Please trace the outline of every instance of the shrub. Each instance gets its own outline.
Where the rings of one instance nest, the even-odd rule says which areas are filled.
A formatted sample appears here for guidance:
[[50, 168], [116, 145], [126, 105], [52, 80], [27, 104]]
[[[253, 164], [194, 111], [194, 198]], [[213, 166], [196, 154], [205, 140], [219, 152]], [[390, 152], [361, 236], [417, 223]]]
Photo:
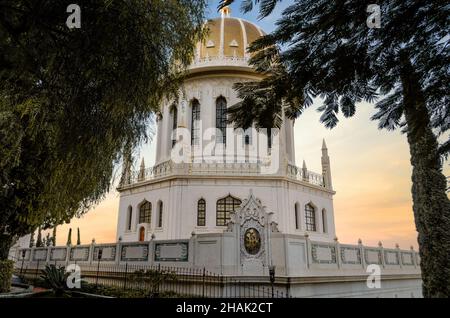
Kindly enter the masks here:
[[63, 295], [67, 287], [66, 283], [69, 273], [66, 272], [65, 267], [57, 267], [53, 265], [46, 265], [45, 269], [42, 272], [41, 278], [45, 281], [46, 284], [50, 286], [50, 287], [54, 292], [56, 296]]
[[9, 292], [11, 285], [11, 281], [13, 272], [14, 262], [10, 260], [3, 260], [5, 261], [0, 261], [0, 293], [2, 293]]

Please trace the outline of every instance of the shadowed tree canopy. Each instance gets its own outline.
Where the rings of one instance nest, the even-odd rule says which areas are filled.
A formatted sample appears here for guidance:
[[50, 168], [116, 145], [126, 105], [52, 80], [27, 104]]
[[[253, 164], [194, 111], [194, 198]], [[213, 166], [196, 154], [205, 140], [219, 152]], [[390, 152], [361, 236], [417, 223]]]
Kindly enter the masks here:
[[148, 124], [151, 113], [157, 110], [160, 99], [168, 94], [175, 93], [185, 67], [192, 58], [194, 45], [201, 37], [205, 0], [131, 0], [127, 1], [81, 0], [76, 2], [81, 8], [81, 28], [70, 29], [65, 25], [69, 14], [65, 11], [72, 0], [1, 0], [0, 5], [0, 259], [5, 259], [9, 247], [16, 237], [32, 232], [39, 224], [47, 227], [67, 221], [83, 213], [104, 197], [110, 186], [114, 165], [120, 162], [122, 152], [148, 137]]
[[[252, 43], [249, 50], [254, 54], [249, 63], [266, 76], [262, 81], [241, 83], [235, 85], [241, 101], [229, 109], [229, 118], [236, 126], [247, 128], [253, 123], [260, 127], [280, 126], [283, 113], [288, 117], [295, 119], [319, 96], [324, 102], [317, 110], [322, 113], [320, 120], [327, 128], [333, 128], [338, 122], [338, 113], [342, 112], [345, 118], [353, 116], [361, 102], [376, 102], [377, 113], [371, 118], [378, 121], [379, 127], [391, 130], [399, 127], [406, 133], [411, 155], [413, 208], [418, 236], [424, 292], [425, 297], [450, 297], [450, 202], [446, 194], [446, 179], [442, 173], [442, 159], [448, 156], [450, 149], [450, 140], [445, 141], [439, 146], [437, 136], [446, 137], [450, 128], [450, 101], [448, 88], [450, 81], [449, 56], [449, 25], [450, 5], [438, 1], [400, 0], [377, 0], [381, 14], [381, 28], [369, 28], [366, 22], [370, 15], [367, 10], [372, 1], [322, 0], [295, 0], [282, 13], [275, 30]], [[243, 0], [241, 8], [245, 12], [252, 10], [254, 5], [258, 5], [261, 19], [271, 14], [280, 0]], [[221, 6], [231, 4], [234, 0], [222, 0]]]

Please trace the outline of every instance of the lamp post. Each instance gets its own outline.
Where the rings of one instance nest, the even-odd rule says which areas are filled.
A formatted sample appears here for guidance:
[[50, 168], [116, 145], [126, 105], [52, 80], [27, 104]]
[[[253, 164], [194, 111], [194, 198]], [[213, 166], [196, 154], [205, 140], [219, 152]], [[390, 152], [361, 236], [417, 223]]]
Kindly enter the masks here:
[[270, 265], [269, 268], [269, 276], [271, 284], [272, 299], [274, 296], [274, 290], [275, 274], [275, 267], [274, 265]]

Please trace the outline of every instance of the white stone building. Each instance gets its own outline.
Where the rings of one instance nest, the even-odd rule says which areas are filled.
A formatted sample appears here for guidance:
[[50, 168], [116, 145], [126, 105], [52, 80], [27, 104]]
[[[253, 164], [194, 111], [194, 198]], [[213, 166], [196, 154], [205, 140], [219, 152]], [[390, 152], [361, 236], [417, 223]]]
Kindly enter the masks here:
[[[184, 84], [178, 101], [164, 101], [157, 122], [156, 159], [155, 166], [147, 169], [142, 165], [141, 170], [134, 173], [129, 172], [126, 182], [119, 187], [120, 200], [117, 237], [124, 241], [146, 241], [153, 237], [157, 239], [188, 239], [192, 233], [219, 233], [223, 232], [233, 210], [252, 192], [273, 215], [273, 221], [277, 223], [280, 231], [287, 234], [304, 234], [308, 232], [311, 238], [320, 241], [333, 241], [335, 232], [330, 161], [324, 141], [322, 147], [322, 173], [315, 173], [307, 170], [305, 165], [301, 168], [295, 167], [293, 121], [285, 119], [278, 135], [274, 133], [270, 156], [252, 155], [249, 149], [258, 145], [265, 147], [270, 143], [265, 133], [250, 130], [234, 137], [235, 144], [241, 141], [246, 152], [240, 161], [233, 157], [233, 162], [220, 163], [217, 157], [207, 155], [208, 147], [217, 149], [225, 145], [226, 152], [234, 150], [229, 139], [232, 125], [226, 123], [225, 109], [239, 101], [232, 87], [234, 83], [262, 78], [247, 63], [250, 56], [246, 51], [249, 44], [263, 34], [262, 30], [248, 21], [230, 17], [225, 10], [222, 17], [208, 22], [210, 31], [205, 42], [197, 44], [196, 58], [189, 69], [189, 75]], [[177, 163], [171, 154], [175, 138], [172, 134], [175, 128], [184, 128], [191, 135], [186, 142], [180, 141], [180, 145], [191, 152], [188, 162]], [[209, 127], [221, 131], [226, 127], [230, 128], [222, 139], [213, 135], [202, 138]], [[270, 158], [276, 167], [268, 174], [261, 170]]]

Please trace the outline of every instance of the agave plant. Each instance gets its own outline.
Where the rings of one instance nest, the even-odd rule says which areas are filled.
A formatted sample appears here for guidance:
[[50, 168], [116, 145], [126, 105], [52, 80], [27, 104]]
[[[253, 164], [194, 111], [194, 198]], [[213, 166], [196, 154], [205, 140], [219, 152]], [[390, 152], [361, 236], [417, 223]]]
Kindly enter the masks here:
[[67, 273], [64, 266], [56, 267], [56, 265], [51, 264], [46, 266], [42, 273], [41, 278], [45, 281], [47, 285], [51, 288], [56, 296], [60, 296], [64, 294], [67, 288], [67, 284], [66, 284], [69, 273]]

